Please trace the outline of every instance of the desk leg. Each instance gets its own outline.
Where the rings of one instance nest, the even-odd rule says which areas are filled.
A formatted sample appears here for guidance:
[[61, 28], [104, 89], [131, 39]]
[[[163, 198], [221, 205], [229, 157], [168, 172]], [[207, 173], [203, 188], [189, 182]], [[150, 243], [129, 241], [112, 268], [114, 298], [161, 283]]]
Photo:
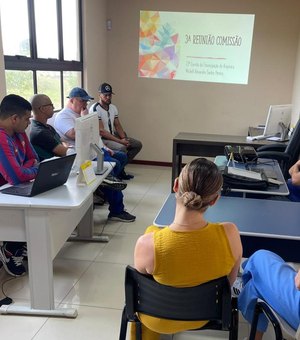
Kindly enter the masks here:
[[175, 178], [179, 176], [182, 166], [182, 156], [179, 154], [178, 149], [178, 144], [174, 141], [173, 140], [173, 144], [172, 163], [172, 173], [171, 192], [173, 192], [173, 186]]
[[80, 241], [99, 242], [109, 242], [109, 237], [106, 235], [94, 235], [94, 231], [93, 210], [93, 200], [91, 196], [90, 205], [87, 211], [77, 226], [77, 234], [78, 235], [69, 237], [68, 241]]
[[25, 211], [25, 224], [28, 255], [29, 279], [31, 302], [31, 308], [10, 305], [0, 309], [0, 313], [9, 314], [18, 314], [41, 315], [51, 316], [72, 317], [77, 317], [77, 309], [65, 308], [55, 309], [54, 299], [53, 276], [52, 249], [52, 240], [51, 238], [49, 218], [46, 211], [38, 209], [29, 209]]

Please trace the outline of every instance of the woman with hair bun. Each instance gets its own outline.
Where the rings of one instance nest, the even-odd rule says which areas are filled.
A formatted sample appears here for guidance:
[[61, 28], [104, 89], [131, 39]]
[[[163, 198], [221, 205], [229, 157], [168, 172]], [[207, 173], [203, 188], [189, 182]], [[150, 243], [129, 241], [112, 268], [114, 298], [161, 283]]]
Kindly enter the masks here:
[[[239, 233], [237, 227], [232, 223], [228, 222], [212, 223], [206, 220], [204, 214], [206, 210], [217, 202], [223, 182], [222, 176], [217, 167], [214, 163], [204, 158], [197, 158], [184, 167], [179, 177], [175, 179], [173, 189], [176, 196], [176, 208], [174, 220], [168, 227], [160, 228], [153, 226], [148, 227], [145, 234], [139, 238], [135, 246], [134, 259], [135, 269], [142, 273], [153, 275], [154, 279], [161, 284], [177, 287], [189, 287], [198, 285], [222, 276], [227, 275], [231, 286], [236, 279], [242, 255], [242, 247]], [[196, 329], [205, 325], [207, 321], [178, 321], [155, 318], [147, 315], [139, 314], [138, 316], [142, 323], [142, 337], [146, 340], [158, 340], [160, 334], [171, 334], [191, 329]], [[133, 323], [131, 331], [131, 339], [135, 339], [135, 328]]]

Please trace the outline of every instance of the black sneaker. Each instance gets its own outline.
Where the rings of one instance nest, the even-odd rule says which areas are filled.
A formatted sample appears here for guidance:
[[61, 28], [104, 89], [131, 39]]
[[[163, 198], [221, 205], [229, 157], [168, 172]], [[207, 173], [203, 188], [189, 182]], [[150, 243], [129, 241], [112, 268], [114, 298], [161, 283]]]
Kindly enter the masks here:
[[119, 176], [121, 180], [129, 180], [134, 178], [134, 175], [126, 174], [127, 173], [123, 170], [120, 174]]
[[127, 184], [112, 177], [110, 178], [105, 178], [101, 184], [100, 187], [104, 187], [108, 188], [112, 190], [119, 191], [124, 190], [127, 186]]
[[23, 265], [23, 248], [17, 250], [15, 254], [13, 254], [6, 250], [5, 245], [0, 247], [0, 259], [7, 273], [13, 276], [20, 276], [26, 273], [26, 269]]
[[137, 216], [132, 215], [125, 211], [121, 212], [123, 213], [117, 214], [113, 214], [111, 212], [108, 216], [108, 219], [112, 221], [130, 222], [131, 222], [135, 221], [136, 217]]

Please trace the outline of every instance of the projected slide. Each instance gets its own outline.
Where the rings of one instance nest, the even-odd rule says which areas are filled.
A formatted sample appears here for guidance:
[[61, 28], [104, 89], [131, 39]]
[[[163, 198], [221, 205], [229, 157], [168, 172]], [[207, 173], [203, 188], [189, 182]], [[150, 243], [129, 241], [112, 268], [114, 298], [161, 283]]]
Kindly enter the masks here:
[[254, 14], [229, 14], [176, 12], [140, 11], [139, 54], [139, 62], [138, 71], [139, 77], [197, 81], [242, 84], [247, 84], [250, 64], [253, 29], [254, 25]]

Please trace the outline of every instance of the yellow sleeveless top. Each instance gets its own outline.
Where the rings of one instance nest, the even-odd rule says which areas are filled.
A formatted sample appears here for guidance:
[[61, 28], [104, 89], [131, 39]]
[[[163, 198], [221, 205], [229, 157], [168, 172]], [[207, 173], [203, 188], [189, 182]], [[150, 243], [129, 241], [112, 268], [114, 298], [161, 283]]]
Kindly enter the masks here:
[[[235, 263], [227, 237], [222, 224], [214, 223], [208, 223], [206, 227], [193, 231], [184, 232], [174, 231], [167, 227], [163, 228], [152, 226], [147, 228], [146, 233], [154, 232], [155, 258], [153, 277], [158, 282], [167, 285], [178, 287], [186, 287], [195, 286], [230, 273]], [[148, 328], [158, 333], [174, 333], [190, 329], [201, 328], [207, 321], [190, 321], [188, 322], [160, 319], [145, 315], [140, 314], [139, 316], [143, 324]]]

